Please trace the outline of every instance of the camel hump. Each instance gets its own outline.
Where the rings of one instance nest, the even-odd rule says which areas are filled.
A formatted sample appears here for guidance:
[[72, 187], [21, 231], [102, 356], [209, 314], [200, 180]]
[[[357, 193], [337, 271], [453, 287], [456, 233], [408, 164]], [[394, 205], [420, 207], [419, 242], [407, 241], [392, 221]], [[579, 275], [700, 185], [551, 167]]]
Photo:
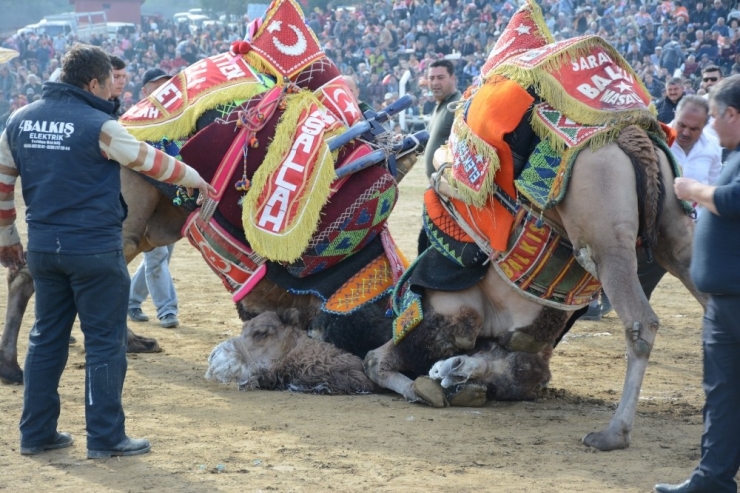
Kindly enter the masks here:
[[657, 242], [658, 225], [663, 205], [663, 197], [665, 192], [661, 174], [659, 158], [652, 140], [644, 129], [636, 125], [631, 125], [624, 128], [618, 136], [616, 143], [631, 160], [635, 172], [640, 224], [638, 234], [642, 246], [646, 251], [648, 258], [653, 257], [651, 253]]

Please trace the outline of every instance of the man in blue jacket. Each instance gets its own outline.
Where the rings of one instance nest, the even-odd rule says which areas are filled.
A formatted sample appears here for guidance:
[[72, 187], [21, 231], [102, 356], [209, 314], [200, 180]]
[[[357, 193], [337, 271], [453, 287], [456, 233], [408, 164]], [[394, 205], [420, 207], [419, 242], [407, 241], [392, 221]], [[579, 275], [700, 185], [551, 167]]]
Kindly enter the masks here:
[[691, 277], [697, 288], [710, 296], [703, 320], [703, 342], [704, 364], [703, 385], [706, 397], [700, 462], [688, 481], [679, 485], [657, 484], [654, 490], [659, 493], [737, 493], [737, 486], [734, 478], [740, 467], [740, 319], [738, 315], [740, 311], [740, 74], [725, 79], [714, 87], [710, 95], [710, 114], [722, 147], [734, 150], [714, 185], [706, 185], [690, 178], [676, 178], [674, 186], [678, 198], [697, 203], [707, 209], [696, 227], [691, 268]]
[[0, 264], [7, 267], [24, 265], [25, 257], [15, 223], [14, 188], [20, 174], [28, 227], [27, 260], [36, 292], [36, 320], [30, 334], [24, 374], [24, 398], [20, 427], [22, 455], [30, 455], [71, 446], [73, 437], [56, 429], [60, 411], [59, 382], [67, 360], [70, 331], [78, 314], [86, 349], [85, 404], [88, 459], [141, 454], [150, 451], [149, 440], [127, 438], [121, 396], [127, 367], [126, 352], [127, 340], [126, 319], [129, 277], [122, 251], [122, 223], [127, 213], [121, 196], [120, 165], [157, 179], [199, 189], [202, 198], [213, 190], [192, 168], [135, 139], [111, 116], [115, 104], [111, 102], [112, 66], [107, 54], [98, 47], [77, 44], [63, 58], [59, 83], [45, 83], [41, 99], [13, 113], [0, 139]]

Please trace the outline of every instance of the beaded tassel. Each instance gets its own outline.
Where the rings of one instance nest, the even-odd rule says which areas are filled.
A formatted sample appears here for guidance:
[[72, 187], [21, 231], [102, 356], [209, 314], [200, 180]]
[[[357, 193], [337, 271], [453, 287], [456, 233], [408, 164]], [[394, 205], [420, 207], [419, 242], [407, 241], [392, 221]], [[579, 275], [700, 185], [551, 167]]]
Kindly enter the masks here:
[[[241, 179], [236, 182], [235, 186], [236, 190], [245, 193], [249, 191], [251, 184], [247, 177], [247, 163], [248, 147], [246, 144], [243, 148], [243, 174]], [[254, 137], [251, 139], [256, 140]]]

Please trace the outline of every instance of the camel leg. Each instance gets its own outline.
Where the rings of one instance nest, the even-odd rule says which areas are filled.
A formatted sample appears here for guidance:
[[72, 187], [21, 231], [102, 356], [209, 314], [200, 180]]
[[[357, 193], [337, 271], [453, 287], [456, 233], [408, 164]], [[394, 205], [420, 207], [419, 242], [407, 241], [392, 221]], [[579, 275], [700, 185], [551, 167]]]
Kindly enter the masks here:
[[[123, 226], [123, 251], [127, 263], [131, 262], [139, 253], [152, 248], [145, 237], [147, 226], [152, 217], [162, 196], [156, 188], [146, 181], [137, 173], [121, 167], [121, 174], [122, 194], [128, 206], [128, 214]], [[127, 353], [148, 353], [162, 351], [156, 339], [140, 336], [134, 333], [131, 329], [127, 327]]]
[[582, 152], [575, 164], [568, 194], [557, 210], [574, 248], [577, 260], [588, 269], [595, 269], [611, 302], [624, 325], [626, 339], [627, 369], [620, 403], [607, 429], [586, 435], [583, 440], [585, 444], [604, 451], [628, 448], [640, 390], [659, 324], [657, 316], [650, 306], [639, 283], [635, 248], [639, 223], [637, 205], [636, 182], [633, 169], [628, 157], [614, 144], [600, 150], [597, 154], [586, 151]]
[[27, 267], [19, 269], [8, 269], [8, 295], [7, 299], [5, 324], [0, 344], [0, 380], [18, 384], [23, 383], [23, 374], [17, 359], [17, 343], [22, 320], [29, 301], [34, 292], [33, 280]]
[[415, 382], [400, 372], [425, 375], [436, 361], [469, 351], [474, 349], [476, 340], [482, 328], [485, 298], [479, 286], [475, 286], [464, 291], [450, 292], [428, 290], [425, 295], [424, 320], [396, 345], [392, 340], [377, 349], [367, 352], [364, 363], [365, 371], [369, 378], [380, 386], [401, 394], [409, 402], [423, 402], [433, 407], [442, 407], [448, 405], [442, 387], [436, 382], [422, 375]]
[[[393, 391], [403, 396], [407, 402], [423, 402], [413, 389], [413, 385], [414, 381], [399, 372], [399, 368], [403, 368], [403, 361], [392, 339], [379, 348], [368, 352], [364, 360], [364, 371], [372, 381], [382, 387]], [[443, 407], [444, 403], [432, 407]]]
[[659, 226], [658, 244], [655, 250], [655, 258], [661, 266], [681, 281], [703, 307], [707, 306], [708, 296], [697, 290], [690, 278], [689, 269], [691, 259], [694, 224], [693, 220], [685, 214], [675, 194], [673, 187], [673, 174], [667, 159], [663, 153], [659, 153], [661, 160], [661, 167], [666, 196], [663, 212]]

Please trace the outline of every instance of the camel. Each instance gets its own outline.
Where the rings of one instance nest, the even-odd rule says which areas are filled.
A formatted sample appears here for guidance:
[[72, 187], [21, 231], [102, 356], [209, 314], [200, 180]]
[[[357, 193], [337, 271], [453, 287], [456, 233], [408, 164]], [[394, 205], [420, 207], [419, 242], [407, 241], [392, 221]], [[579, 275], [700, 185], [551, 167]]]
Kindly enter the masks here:
[[215, 347], [208, 358], [209, 366], [205, 378], [224, 383], [236, 381], [240, 390], [264, 389], [293, 391], [323, 394], [354, 394], [378, 391], [378, 387], [364, 375], [361, 358], [340, 349], [333, 344], [309, 338], [308, 332], [302, 327], [300, 312], [296, 309], [287, 309], [280, 317], [274, 312], [265, 312], [244, 323], [241, 335], [224, 341]]
[[[122, 195], [128, 206], [128, 215], [123, 224], [122, 237], [124, 254], [127, 264], [143, 252], [179, 241], [183, 237], [181, 232], [189, 213], [184, 209], [173, 204], [172, 200], [139, 174], [125, 168], [121, 168]], [[326, 341], [333, 343], [363, 358], [367, 351], [380, 345], [390, 337], [390, 319], [385, 320], [386, 325], [379, 330], [369, 329], [349, 337], [343, 334], [334, 317], [321, 313], [321, 300], [315, 296], [289, 293], [264, 277], [256, 287], [235, 306], [242, 321], [246, 321], [266, 311], [273, 311], [280, 314], [289, 309], [297, 309], [303, 328], [313, 321], [312, 328]], [[19, 384], [23, 382], [23, 373], [18, 363], [17, 344], [21, 324], [28, 302], [34, 292], [32, 276], [26, 266], [17, 266], [8, 270], [8, 295], [4, 329], [0, 343], [0, 381]], [[129, 327], [127, 352], [132, 353], [159, 352], [160, 348], [156, 340], [135, 334]], [[400, 182], [416, 162], [415, 152], [401, 157], [397, 163], [397, 181]], [[383, 306], [373, 311], [386, 311]]]
[[[583, 438], [584, 444], [605, 451], [629, 447], [641, 385], [660, 322], [643, 292], [638, 280], [636, 246], [640, 230], [644, 243], [651, 245], [655, 260], [680, 280], [704, 307], [707, 298], [696, 289], [689, 277], [693, 221], [682, 209], [672, 187], [673, 173], [666, 155], [652, 143], [647, 134], [636, 125], [624, 128], [615, 142], [595, 150], [585, 149], [577, 157], [569, 187], [562, 203], [544, 213], [545, 219], [566, 233], [576, 261], [600, 280], [624, 326], [626, 341], [627, 369], [620, 403], [608, 426]], [[402, 395], [407, 401], [424, 403], [436, 407], [459, 403], [466, 405], [485, 402], [485, 394], [497, 398], [528, 398], [550, 378], [547, 368], [554, 344], [558, 341], [573, 314], [543, 306], [519, 294], [492, 268], [488, 268], [481, 281], [468, 289], [453, 292], [425, 290], [422, 301], [424, 319], [412, 332], [397, 344], [391, 341], [367, 354], [364, 364], [367, 375], [380, 386]], [[409, 378], [404, 373], [420, 374], [430, 370], [429, 377]]]

